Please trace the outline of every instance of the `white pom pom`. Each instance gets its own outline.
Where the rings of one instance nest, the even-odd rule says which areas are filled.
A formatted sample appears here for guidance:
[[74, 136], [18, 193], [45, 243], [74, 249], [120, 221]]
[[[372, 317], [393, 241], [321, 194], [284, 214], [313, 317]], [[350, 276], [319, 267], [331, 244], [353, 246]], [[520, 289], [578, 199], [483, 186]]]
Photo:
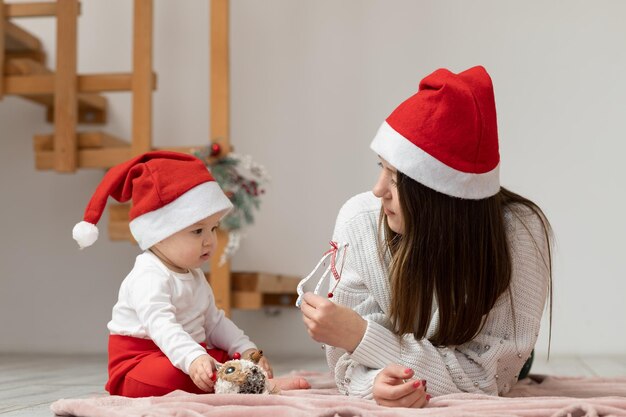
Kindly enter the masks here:
[[98, 238], [99, 232], [97, 227], [93, 224], [89, 223], [85, 221], [81, 221], [74, 226], [72, 233], [74, 239], [79, 245], [80, 249], [91, 246]]

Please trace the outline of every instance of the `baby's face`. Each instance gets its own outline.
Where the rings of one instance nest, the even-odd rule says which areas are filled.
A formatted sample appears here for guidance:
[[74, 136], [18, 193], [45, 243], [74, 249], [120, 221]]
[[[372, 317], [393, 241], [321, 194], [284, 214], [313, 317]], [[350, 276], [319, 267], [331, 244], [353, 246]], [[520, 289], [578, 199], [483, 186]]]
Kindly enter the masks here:
[[154, 245], [156, 255], [171, 269], [177, 272], [186, 272], [191, 269], [197, 268], [209, 260], [216, 247], [216, 231], [219, 225], [219, 221], [223, 213], [218, 212], [182, 230]]

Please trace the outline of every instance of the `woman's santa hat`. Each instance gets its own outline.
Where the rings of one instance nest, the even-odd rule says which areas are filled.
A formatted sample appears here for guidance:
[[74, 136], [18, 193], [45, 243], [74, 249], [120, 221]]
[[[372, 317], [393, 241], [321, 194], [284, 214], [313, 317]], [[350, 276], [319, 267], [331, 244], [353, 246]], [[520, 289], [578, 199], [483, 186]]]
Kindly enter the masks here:
[[402, 173], [430, 188], [450, 196], [468, 199], [483, 199], [494, 195], [500, 191], [498, 138], [495, 102], [491, 78], [483, 67], [477, 66], [457, 74], [439, 68], [420, 82], [418, 92], [398, 106], [381, 126], [370, 146], [381, 157]]
[[98, 239], [98, 230], [96, 226], [102, 215], [109, 196], [120, 202], [126, 202], [132, 199], [132, 207], [129, 214], [131, 232], [141, 249], [145, 250], [164, 239], [193, 224], [218, 212], [225, 214], [233, 207], [202, 161], [191, 155], [166, 151], [155, 151], [146, 153], [114, 167], [107, 172], [92, 197], [85, 211], [84, 219], [73, 228], [73, 236], [81, 249], [92, 245]]

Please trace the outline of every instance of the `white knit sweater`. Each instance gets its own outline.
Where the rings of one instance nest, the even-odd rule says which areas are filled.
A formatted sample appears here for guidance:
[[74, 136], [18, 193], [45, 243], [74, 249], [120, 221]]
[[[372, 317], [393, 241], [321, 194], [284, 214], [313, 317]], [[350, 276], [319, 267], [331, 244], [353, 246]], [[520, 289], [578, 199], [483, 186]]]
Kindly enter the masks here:
[[338, 348], [326, 346], [327, 361], [341, 393], [372, 399], [373, 378], [388, 364], [396, 363], [414, 369], [416, 379], [426, 379], [429, 393], [434, 396], [459, 392], [479, 392], [495, 395], [507, 393], [517, 380], [518, 374], [534, 347], [538, 335], [549, 283], [549, 273], [547, 261], [548, 243], [544, 237], [541, 220], [525, 206], [515, 207], [515, 214], [508, 210], [505, 214], [506, 227], [512, 261], [511, 289], [515, 314], [512, 314], [509, 292], [503, 293], [489, 314], [482, 330], [473, 340], [462, 345], [437, 348], [428, 341], [438, 327], [438, 310], [436, 306], [426, 339], [416, 340], [412, 334], [398, 336], [393, 332], [389, 317], [391, 295], [388, 274], [389, 258], [381, 263], [377, 247], [379, 214], [382, 203], [370, 191], [356, 196], [347, 201], [338, 214], [333, 239], [338, 242], [349, 242], [349, 247], [341, 280], [334, 292], [333, 301], [353, 309], [367, 320], [367, 329], [360, 343], [352, 354]]

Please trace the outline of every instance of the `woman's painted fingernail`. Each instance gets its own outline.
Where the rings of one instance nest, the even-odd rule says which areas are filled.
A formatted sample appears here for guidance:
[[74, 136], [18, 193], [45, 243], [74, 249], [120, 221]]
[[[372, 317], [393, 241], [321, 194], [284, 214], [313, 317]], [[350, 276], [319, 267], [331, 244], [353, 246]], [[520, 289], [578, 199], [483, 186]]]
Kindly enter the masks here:
[[429, 400], [433, 397], [429, 394], [426, 395], [426, 400], [429, 401], [431, 401]]
[[404, 373], [408, 375], [409, 374], [413, 371], [412, 370], [407, 368], [407, 369], [404, 370]]
[[413, 386], [414, 388], [418, 388], [422, 385], [420, 381], [415, 381], [413, 382]]

